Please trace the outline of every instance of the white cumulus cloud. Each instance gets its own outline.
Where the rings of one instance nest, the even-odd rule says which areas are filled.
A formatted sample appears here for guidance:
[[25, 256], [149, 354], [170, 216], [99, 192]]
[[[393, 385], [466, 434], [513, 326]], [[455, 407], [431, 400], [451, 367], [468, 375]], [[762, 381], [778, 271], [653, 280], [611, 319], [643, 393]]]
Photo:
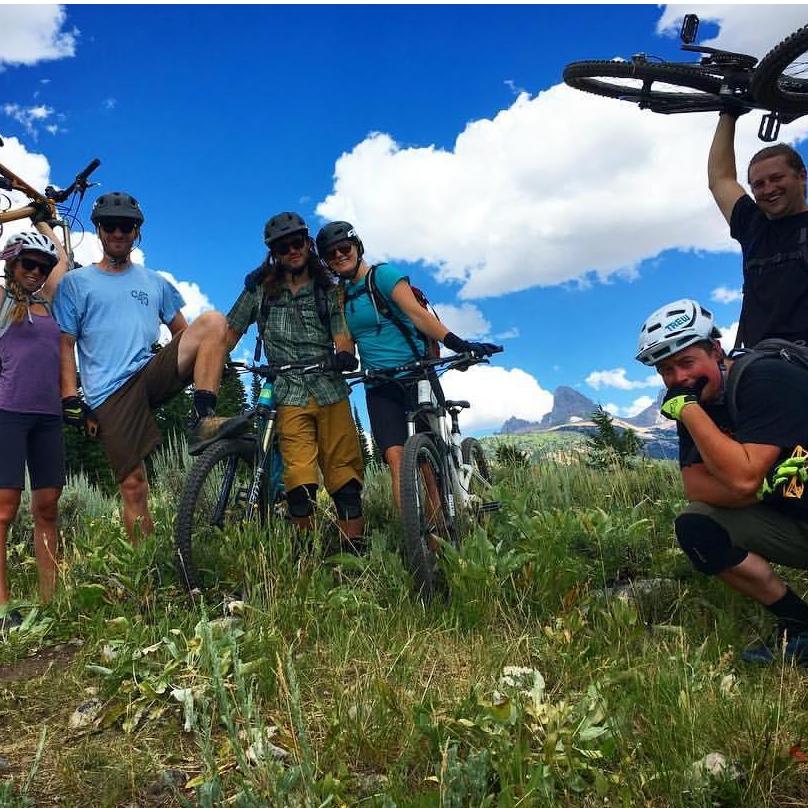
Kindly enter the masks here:
[[44, 123], [54, 115], [54, 109], [44, 104], [34, 105], [26, 107], [16, 103], [6, 103], [3, 107], [4, 114], [21, 124], [27, 133], [36, 139], [39, 126], [44, 126], [51, 134], [55, 134], [60, 130], [57, 124]]
[[66, 29], [66, 12], [63, 5], [0, 5], [0, 69], [5, 65], [32, 65], [41, 61], [59, 59], [74, 56], [78, 31], [76, 28]]
[[625, 368], [620, 367], [615, 369], [594, 371], [587, 376], [585, 381], [591, 387], [598, 390], [602, 387], [611, 387], [622, 390], [630, 390], [648, 387], [657, 387], [661, 385], [661, 380], [658, 374], [654, 372], [641, 380], [632, 381], [627, 378]]
[[715, 288], [711, 293], [711, 300], [723, 304], [727, 304], [740, 301], [743, 298], [742, 289], [733, 289], [723, 286]]
[[730, 325], [725, 327], [719, 325], [719, 329], [722, 333], [721, 344], [725, 351], [729, 351], [734, 347], [739, 323], [738, 321], [734, 321]]
[[[586, 94], [557, 84], [532, 97], [525, 92], [491, 118], [471, 121], [448, 149], [426, 144], [403, 147], [392, 133], [373, 132], [336, 160], [332, 191], [317, 206], [317, 214], [330, 219], [347, 219], [356, 223], [373, 258], [427, 263], [435, 268], [438, 279], [460, 283], [460, 298], [473, 299], [585, 278], [635, 272], [639, 263], [670, 249], [706, 251], [738, 250], [706, 186], [706, 159], [716, 122], [715, 114], [657, 115], [627, 103]], [[739, 167], [762, 145], [757, 138], [758, 116], [750, 115], [740, 120], [737, 142]], [[808, 118], [782, 127], [781, 140], [795, 142], [808, 135]], [[757, 16], [772, 14], [765, 8], [758, 8]]]
[[491, 365], [477, 365], [464, 372], [449, 372], [442, 379], [443, 388], [448, 398], [469, 400], [472, 405], [471, 409], [462, 411], [460, 415], [461, 428], [465, 431], [492, 429], [498, 428], [511, 416], [535, 422], [552, 409], [553, 395], [544, 389], [532, 375], [518, 368], [508, 369]]
[[489, 335], [491, 330], [491, 325], [477, 306], [469, 303], [464, 303], [458, 306], [450, 304], [435, 304], [434, 308], [439, 318], [450, 331], [466, 339], [477, 339]]

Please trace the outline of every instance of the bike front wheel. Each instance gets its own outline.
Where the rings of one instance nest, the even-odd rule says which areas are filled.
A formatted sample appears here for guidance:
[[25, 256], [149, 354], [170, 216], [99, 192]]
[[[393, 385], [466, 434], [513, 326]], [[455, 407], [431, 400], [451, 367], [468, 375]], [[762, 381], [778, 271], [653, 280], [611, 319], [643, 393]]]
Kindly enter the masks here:
[[429, 602], [440, 588], [440, 579], [437, 558], [441, 540], [452, 541], [454, 534], [453, 518], [449, 507], [447, 486], [439, 453], [433, 441], [427, 434], [417, 433], [407, 439], [404, 448], [400, 477], [400, 491], [401, 513], [406, 562], [411, 573], [416, 591], [424, 602]]
[[637, 61], [618, 61], [594, 60], [570, 63], [564, 70], [563, 77], [566, 84], [578, 90], [605, 97], [629, 101], [662, 113], [712, 111], [722, 108], [719, 95], [723, 81], [722, 77], [700, 66]]
[[808, 24], [786, 38], [762, 58], [754, 72], [751, 84], [752, 91], [757, 102], [764, 107], [781, 112], [796, 114], [808, 114], [808, 32]]
[[[232, 538], [232, 531], [246, 522], [247, 498], [254, 475], [255, 446], [253, 442], [244, 440], [223, 440], [210, 445], [197, 459], [189, 473], [178, 508], [175, 526], [175, 544], [179, 577], [186, 589], [193, 594], [208, 588], [224, 578], [232, 559], [229, 544]], [[264, 525], [268, 516], [266, 485], [262, 486], [254, 516], [256, 523]]]

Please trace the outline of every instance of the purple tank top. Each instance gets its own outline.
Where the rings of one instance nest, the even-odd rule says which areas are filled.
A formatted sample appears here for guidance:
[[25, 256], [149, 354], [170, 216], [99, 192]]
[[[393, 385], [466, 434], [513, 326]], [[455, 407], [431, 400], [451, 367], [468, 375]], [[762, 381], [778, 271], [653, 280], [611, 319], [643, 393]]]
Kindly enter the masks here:
[[60, 328], [50, 315], [31, 314], [31, 323], [26, 315], [21, 322], [11, 325], [0, 339], [0, 410], [16, 412], [61, 415], [60, 376]]

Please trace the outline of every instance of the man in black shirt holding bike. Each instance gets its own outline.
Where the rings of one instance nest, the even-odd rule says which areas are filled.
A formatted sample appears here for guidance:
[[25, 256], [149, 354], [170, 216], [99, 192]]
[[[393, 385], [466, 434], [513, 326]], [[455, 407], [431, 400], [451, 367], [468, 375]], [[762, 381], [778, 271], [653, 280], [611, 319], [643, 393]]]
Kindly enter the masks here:
[[806, 168], [799, 154], [787, 144], [776, 144], [758, 151], [751, 159], [748, 170], [748, 179], [754, 200], [748, 196], [737, 180], [734, 144], [736, 121], [742, 110], [728, 109], [721, 113], [708, 158], [709, 187], [719, 208], [730, 226], [732, 236], [741, 244], [743, 256], [743, 299], [738, 343], [750, 348], [763, 338], [776, 337], [791, 340], [808, 340], [808, 206], [806, 202]]

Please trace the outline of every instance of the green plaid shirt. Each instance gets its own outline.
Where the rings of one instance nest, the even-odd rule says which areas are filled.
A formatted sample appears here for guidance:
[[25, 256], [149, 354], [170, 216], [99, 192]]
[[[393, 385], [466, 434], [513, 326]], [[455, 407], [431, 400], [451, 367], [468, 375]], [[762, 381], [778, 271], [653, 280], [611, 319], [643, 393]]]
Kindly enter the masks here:
[[[332, 335], [349, 333], [339, 301], [337, 286], [327, 291], [327, 297], [331, 334], [327, 333], [317, 312], [312, 284], [307, 284], [294, 295], [284, 286], [279, 296], [265, 307], [266, 320], [263, 326], [262, 341], [268, 361], [275, 363], [303, 361], [310, 359], [317, 361], [334, 349]], [[277, 404], [305, 406], [312, 396], [321, 407], [348, 398], [348, 387], [337, 372], [304, 374], [291, 372], [277, 378], [275, 389]], [[236, 301], [227, 316], [228, 325], [240, 335], [244, 334], [252, 323], [258, 322], [263, 293], [263, 286], [253, 292], [245, 289]]]

